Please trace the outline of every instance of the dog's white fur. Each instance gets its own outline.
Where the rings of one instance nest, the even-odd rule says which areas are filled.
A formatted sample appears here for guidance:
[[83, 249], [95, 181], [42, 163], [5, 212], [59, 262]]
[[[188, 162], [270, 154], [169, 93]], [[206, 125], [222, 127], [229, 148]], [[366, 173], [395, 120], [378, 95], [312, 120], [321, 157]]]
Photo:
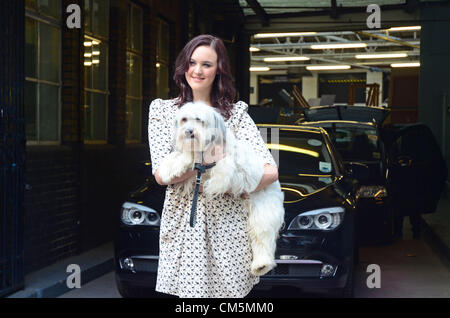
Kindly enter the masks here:
[[[275, 259], [276, 242], [279, 232], [284, 220], [283, 194], [278, 180], [257, 192], [252, 193], [258, 185], [264, 173], [264, 163], [255, 153], [249, 143], [236, 139], [232, 132], [226, 128], [223, 118], [214, 108], [201, 102], [184, 104], [179, 110], [176, 117], [176, 126], [174, 150], [161, 164], [159, 168], [159, 176], [163, 182], [168, 183], [173, 179], [180, 176], [193, 167], [196, 162], [200, 162], [201, 153], [209, 151], [217, 145], [223, 146], [225, 157], [217, 162], [213, 168], [209, 169], [202, 175], [204, 195], [211, 199], [230, 190], [233, 196], [237, 198], [244, 192], [249, 193], [249, 199], [243, 202], [249, 213], [248, 218], [248, 226], [251, 242], [253, 258], [250, 271], [255, 275], [264, 275], [276, 266]], [[193, 194], [195, 176], [184, 182], [176, 184], [184, 194]]]

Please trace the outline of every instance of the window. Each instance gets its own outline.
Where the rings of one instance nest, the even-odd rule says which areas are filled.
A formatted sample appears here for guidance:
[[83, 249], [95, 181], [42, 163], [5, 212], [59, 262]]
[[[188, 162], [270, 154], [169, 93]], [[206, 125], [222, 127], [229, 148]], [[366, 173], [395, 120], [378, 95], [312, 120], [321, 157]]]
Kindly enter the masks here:
[[128, 7], [127, 26], [127, 68], [126, 91], [126, 117], [128, 129], [126, 138], [128, 142], [141, 142], [141, 128], [142, 90], [142, 52], [143, 45], [142, 41], [143, 27], [143, 13], [142, 9], [135, 5], [130, 3]]
[[108, 99], [109, 92], [108, 87], [108, 61], [109, 13], [109, 0], [85, 0], [84, 4], [85, 6], [84, 19], [85, 33], [83, 47], [84, 45], [84, 58], [83, 62], [84, 68], [84, 102], [85, 134], [84, 138], [86, 143], [106, 143], [107, 139]]
[[161, 19], [158, 19], [158, 32], [156, 66], [157, 70], [156, 74], [157, 88], [157, 95], [159, 98], [166, 99], [169, 97], [169, 45], [170, 31], [169, 24]]
[[61, 80], [60, 74], [61, 60], [60, 56], [61, 36], [61, 9], [59, 0], [26, 0], [25, 35], [25, 116], [26, 136], [28, 144], [59, 144], [60, 134], [59, 130], [60, 124], [60, 102]]

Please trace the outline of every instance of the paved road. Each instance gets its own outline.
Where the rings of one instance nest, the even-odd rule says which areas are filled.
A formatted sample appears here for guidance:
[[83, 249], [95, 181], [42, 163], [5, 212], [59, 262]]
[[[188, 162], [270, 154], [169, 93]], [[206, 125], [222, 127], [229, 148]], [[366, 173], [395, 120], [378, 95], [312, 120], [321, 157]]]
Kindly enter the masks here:
[[[431, 297], [450, 297], [450, 271], [441, 261], [437, 255], [423, 239], [416, 240], [412, 239], [409, 232], [404, 239], [398, 240], [391, 245], [383, 246], [365, 247], [360, 249], [360, 262], [357, 268], [355, 282], [355, 298], [373, 298], [384, 297], [393, 298], [402, 297], [411, 298], [422, 297], [426, 298]], [[115, 286], [114, 273], [111, 272], [83, 286], [79, 289], [71, 291], [61, 296], [61, 298], [121, 298]], [[368, 288], [366, 282], [370, 274], [366, 272], [368, 264], [376, 264], [380, 266], [381, 274], [381, 288]], [[303, 294], [296, 290], [282, 291], [261, 294], [262, 297], [274, 297], [274, 294], [283, 297], [299, 297], [312, 296]]]

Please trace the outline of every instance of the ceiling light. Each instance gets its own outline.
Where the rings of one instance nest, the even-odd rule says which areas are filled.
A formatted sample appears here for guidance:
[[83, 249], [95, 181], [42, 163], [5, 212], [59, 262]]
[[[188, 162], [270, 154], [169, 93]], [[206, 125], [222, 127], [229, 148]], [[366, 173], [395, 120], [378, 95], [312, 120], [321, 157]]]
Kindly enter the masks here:
[[257, 71], [268, 71], [271, 69], [268, 67], [251, 67], [248, 69], [252, 72]]
[[88, 47], [92, 46], [92, 42], [90, 41], [85, 41], [84, 44], [84, 46]]
[[249, 47], [249, 51], [252, 52], [258, 52], [261, 50], [259, 48], [255, 47]]
[[365, 43], [338, 43], [334, 44], [321, 44], [311, 45], [310, 49], [330, 49], [349, 48], [360, 48], [367, 47], [367, 44]]
[[420, 67], [420, 62], [412, 62], [410, 63], [395, 63], [391, 64], [391, 67], [395, 67], [393, 68], [400, 67]]
[[393, 27], [387, 30], [390, 32], [403, 31], [408, 31], [421, 30], [421, 26], [406, 26], [404, 27]]
[[91, 57], [92, 55], [92, 53], [84, 53], [84, 57]]
[[318, 65], [314, 66], [307, 66], [306, 69], [309, 70], [338, 70], [349, 69], [352, 67], [349, 65]]
[[310, 58], [303, 56], [294, 56], [288, 57], [290, 56], [285, 56], [283, 57], [270, 57], [264, 58], [264, 62], [272, 62], [291, 61], [303, 61], [310, 60]]
[[389, 58], [398, 58], [407, 57], [407, 54], [405, 53], [387, 53], [385, 54], [367, 54], [355, 55], [355, 58], [360, 59], [370, 59]]
[[259, 33], [254, 35], [254, 38], [265, 38], [284, 37], [294, 37], [298, 36], [299, 37], [305, 35], [312, 35], [317, 33], [315, 32], [291, 32], [289, 33]]
[[85, 61], [84, 64], [84, 66], [91, 66], [92, 64], [92, 62], [90, 61]]

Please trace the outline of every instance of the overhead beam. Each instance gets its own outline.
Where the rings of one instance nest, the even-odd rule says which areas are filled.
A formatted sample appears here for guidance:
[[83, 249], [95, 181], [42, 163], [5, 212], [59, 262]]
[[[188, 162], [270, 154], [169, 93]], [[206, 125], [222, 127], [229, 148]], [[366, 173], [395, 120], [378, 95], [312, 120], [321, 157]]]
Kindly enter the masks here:
[[358, 34], [376, 38], [390, 42], [395, 43], [399, 45], [411, 47], [416, 48], [420, 48], [420, 45], [416, 45], [409, 42], [401, 41], [390, 37], [366, 32], [362, 31], [357, 31], [356, 33]]
[[259, 3], [257, 0], [246, 0], [247, 3], [255, 13], [259, 20], [261, 20], [263, 26], [267, 26], [270, 24], [270, 20], [269, 16], [264, 9]]
[[[262, 50], [273, 49], [277, 49], [300, 48], [310, 48], [311, 45], [324, 44], [335, 44], [338, 42], [303, 42], [299, 43], [283, 43], [259, 44], [255, 43], [251, 44], [252, 47], [256, 47]], [[362, 41], [369, 46], [380, 46], [378, 47], [400, 45], [391, 41], [366, 40]], [[419, 48], [420, 42], [419, 40], [404, 42], [409, 44], [408, 46], [414, 45], [415, 48]], [[362, 43], [359, 41], [349, 41], [347, 42], [341, 42], [347, 44], [358, 43]]]

